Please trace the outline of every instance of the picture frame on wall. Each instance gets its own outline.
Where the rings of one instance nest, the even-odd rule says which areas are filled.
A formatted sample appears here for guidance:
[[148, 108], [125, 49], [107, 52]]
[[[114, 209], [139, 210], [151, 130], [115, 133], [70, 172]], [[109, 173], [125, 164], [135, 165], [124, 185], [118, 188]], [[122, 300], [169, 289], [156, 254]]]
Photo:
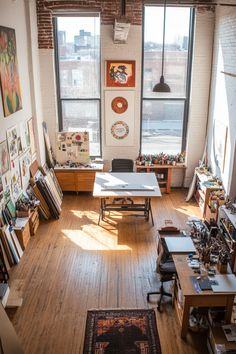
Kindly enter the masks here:
[[7, 146], [7, 142], [6, 140], [0, 143], [0, 171], [2, 175], [6, 173], [9, 169], [9, 155]]
[[107, 60], [106, 63], [106, 86], [109, 87], [119, 87], [128, 88], [135, 87], [135, 61], [133, 60]]
[[34, 132], [33, 122], [33, 118], [32, 118], [28, 120], [28, 131], [30, 143], [30, 147], [31, 151], [32, 160], [36, 153], [36, 148]]
[[19, 75], [17, 55], [16, 44], [16, 39], [15, 30], [11, 28], [0, 26], [0, 80], [3, 105], [4, 116], [6, 117], [14, 113], [22, 108], [22, 102]]
[[8, 129], [7, 130], [6, 134], [7, 136], [8, 150], [9, 152], [10, 160], [14, 160], [18, 155], [18, 136], [17, 127], [16, 125], [12, 127]]
[[134, 146], [134, 142], [135, 112], [134, 108], [135, 92], [131, 90], [105, 90], [105, 122], [106, 120], [105, 129], [105, 138], [107, 146]]

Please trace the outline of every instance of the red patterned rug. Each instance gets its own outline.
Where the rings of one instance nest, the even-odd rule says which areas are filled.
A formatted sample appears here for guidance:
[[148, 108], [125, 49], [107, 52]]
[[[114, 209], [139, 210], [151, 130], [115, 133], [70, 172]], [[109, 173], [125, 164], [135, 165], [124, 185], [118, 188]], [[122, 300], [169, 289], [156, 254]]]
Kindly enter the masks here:
[[115, 310], [92, 310], [88, 311], [87, 316], [86, 328], [83, 353], [87, 354], [161, 354], [160, 342], [157, 330], [155, 312], [151, 309], [144, 310], [146, 309], [122, 310], [119, 309]]

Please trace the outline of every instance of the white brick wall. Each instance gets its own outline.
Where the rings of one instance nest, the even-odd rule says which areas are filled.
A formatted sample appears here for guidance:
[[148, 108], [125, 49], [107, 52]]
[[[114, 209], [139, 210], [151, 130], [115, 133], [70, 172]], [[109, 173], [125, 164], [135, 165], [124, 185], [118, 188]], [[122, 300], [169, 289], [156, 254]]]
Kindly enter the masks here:
[[[212, 79], [208, 131], [208, 152], [209, 162], [214, 173], [221, 177], [227, 193], [231, 194], [232, 198], [236, 196], [235, 171], [236, 171], [235, 152], [236, 126], [236, 78], [222, 73], [221, 70], [236, 75], [236, 7], [227, 7], [219, 6], [216, 11], [216, 18], [214, 44], [214, 56], [212, 72]], [[223, 136], [213, 136], [214, 125], [220, 123], [228, 127], [228, 135], [225, 156], [225, 164], [224, 169], [218, 167], [215, 160], [214, 145], [214, 138], [216, 142], [222, 142]]]

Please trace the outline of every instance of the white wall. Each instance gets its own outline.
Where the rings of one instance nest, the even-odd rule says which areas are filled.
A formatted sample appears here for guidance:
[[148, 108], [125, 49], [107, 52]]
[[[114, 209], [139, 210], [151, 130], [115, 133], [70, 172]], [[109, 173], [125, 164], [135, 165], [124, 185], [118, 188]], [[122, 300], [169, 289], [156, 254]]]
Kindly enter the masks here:
[[202, 157], [206, 139], [206, 135], [208, 111], [209, 95], [211, 75], [212, 56], [214, 27], [214, 13], [209, 11], [205, 12], [196, 12], [195, 30], [194, 47], [192, 69], [192, 79], [188, 126], [187, 139], [187, 146], [186, 150], [187, 156], [187, 167], [185, 181], [185, 185], [188, 186], [192, 179], [195, 167], [198, 166], [199, 161]]
[[[236, 169], [235, 152], [236, 128], [236, 77], [223, 74], [222, 71], [236, 75], [236, 8], [219, 6], [216, 11], [215, 37], [214, 40], [214, 58], [212, 72], [212, 77], [211, 94], [209, 115], [208, 138], [208, 153], [209, 163], [212, 168], [213, 173], [221, 177], [227, 193], [234, 197], [236, 196], [236, 192], [235, 173]], [[226, 149], [224, 169], [218, 167], [215, 159], [214, 140], [214, 125], [220, 125], [228, 127], [228, 135]], [[215, 139], [216, 143], [224, 141], [223, 132], [215, 135]]]
[[[12, 1], [14, 0], [0, 0], [0, 25], [15, 29], [17, 50], [18, 66], [21, 89], [22, 101], [22, 109], [7, 117], [4, 117], [2, 100], [0, 97], [0, 141], [6, 140], [6, 129], [7, 129], [15, 125], [19, 125], [20, 122], [30, 119], [34, 114], [32, 101], [34, 98], [34, 92], [31, 83], [32, 68], [31, 67], [31, 44], [29, 40], [30, 32], [29, 23], [29, 19], [27, 15], [27, 1], [26, 3], [22, 0]], [[39, 150], [38, 138], [36, 133], [36, 141], [38, 148], [38, 156], [43, 160], [42, 148], [40, 155]], [[36, 18], [35, 16], [34, 28], [36, 28]], [[35, 115], [34, 117], [34, 125], [36, 124]], [[37, 40], [35, 44], [37, 47]], [[34, 6], [34, 0], [32, 3]]]
[[[140, 107], [141, 85], [141, 68], [142, 46], [142, 30], [141, 26], [131, 26], [127, 44], [114, 44], [112, 38], [113, 26], [101, 25], [102, 81], [101, 91], [102, 103], [102, 145], [103, 159], [110, 160], [115, 157], [126, 157], [134, 159], [138, 156], [140, 145]], [[185, 184], [188, 185], [192, 178], [194, 169], [201, 157], [204, 147], [206, 132], [210, 78], [211, 71], [212, 49], [212, 45], [214, 25], [214, 14], [211, 12], [197, 12], [196, 16], [195, 37], [195, 42], [193, 62], [192, 94], [190, 106], [189, 125], [187, 136], [187, 163], [186, 180]], [[114, 59], [136, 60], [136, 86], [134, 90], [135, 94], [135, 134], [134, 145], [129, 147], [120, 146], [119, 148], [106, 145], [105, 132], [104, 99], [105, 84], [104, 80], [105, 60]], [[40, 59], [41, 82], [43, 109], [44, 116], [47, 123], [52, 144], [55, 148], [55, 134], [58, 128], [57, 117], [55, 76], [54, 59], [54, 51], [50, 49], [39, 49]], [[182, 171], [174, 171], [173, 185], [176, 186], [182, 184]]]

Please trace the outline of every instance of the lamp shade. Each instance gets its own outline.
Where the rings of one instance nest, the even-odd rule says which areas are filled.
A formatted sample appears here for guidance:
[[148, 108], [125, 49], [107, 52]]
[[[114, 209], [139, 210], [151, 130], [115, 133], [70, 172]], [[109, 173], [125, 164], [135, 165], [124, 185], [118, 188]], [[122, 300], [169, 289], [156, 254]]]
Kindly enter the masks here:
[[163, 74], [160, 78], [160, 82], [156, 84], [153, 88], [153, 92], [171, 92], [170, 87], [164, 82], [164, 78]]

